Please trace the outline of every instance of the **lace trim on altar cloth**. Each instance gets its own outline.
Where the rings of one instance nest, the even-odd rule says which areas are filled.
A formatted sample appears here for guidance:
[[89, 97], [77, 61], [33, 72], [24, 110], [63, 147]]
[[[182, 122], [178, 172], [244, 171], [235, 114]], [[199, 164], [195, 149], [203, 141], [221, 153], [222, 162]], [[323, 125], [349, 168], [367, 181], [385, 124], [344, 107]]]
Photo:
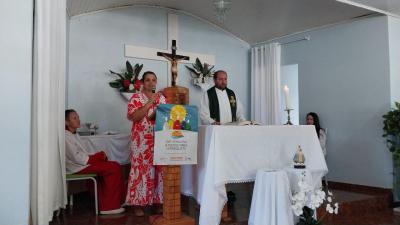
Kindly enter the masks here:
[[218, 182], [215, 183], [215, 186], [219, 186], [229, 184], [245, 183], [254, 182], [255, 180], [255, 178], [248, 178], [246, 179], [231, 179]]

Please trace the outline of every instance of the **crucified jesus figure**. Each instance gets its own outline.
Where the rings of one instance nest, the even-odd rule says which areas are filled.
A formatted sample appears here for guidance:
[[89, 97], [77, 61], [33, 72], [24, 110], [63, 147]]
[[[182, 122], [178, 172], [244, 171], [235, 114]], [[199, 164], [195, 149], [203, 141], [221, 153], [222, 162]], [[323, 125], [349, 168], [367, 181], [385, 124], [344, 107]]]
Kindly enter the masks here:
[[189, 57], [187, 56], [177, 55], [176, 52], [177, 49], [176, 44], [176, 40], [172, 40], [172, 47], [171, 45], [172, 55], [171, 53], [157, 52], [157, 55], [166, 58], [171, 64], [171, 71], [172, 79], [171, 86], [176, 86], [176, 82], [178, 74], [178, 70], [177, 66], [179, 61], [184, 60], [189, 60]]

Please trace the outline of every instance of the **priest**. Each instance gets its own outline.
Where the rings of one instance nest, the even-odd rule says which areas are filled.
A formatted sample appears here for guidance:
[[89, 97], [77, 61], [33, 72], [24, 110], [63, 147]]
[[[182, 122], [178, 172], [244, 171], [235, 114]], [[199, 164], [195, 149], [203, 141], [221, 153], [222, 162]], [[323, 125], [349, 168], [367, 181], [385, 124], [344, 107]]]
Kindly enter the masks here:
[[231, 89], [227, 88], [227, 75], [226, 71], [222, 70], [217, 70], [214, 74], [213, 80], [215, 85], [211, 88], [206, 91], [203, 96], [201, 100], [200, 107], [200, 117], [202, 125], [220, 125], [228, 123], [235, 122], [245, 121], [243, 107], [236, 94]]

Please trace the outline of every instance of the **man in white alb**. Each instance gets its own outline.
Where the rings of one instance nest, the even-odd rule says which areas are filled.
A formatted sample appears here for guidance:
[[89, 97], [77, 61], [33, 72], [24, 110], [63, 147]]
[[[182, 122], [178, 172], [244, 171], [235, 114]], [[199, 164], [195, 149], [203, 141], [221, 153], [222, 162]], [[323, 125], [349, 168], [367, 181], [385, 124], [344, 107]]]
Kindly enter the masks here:
[[224, 70], [219, 70], [214, 73], [214, 82], [215, 86], [207, 90], [204, 94], [201, 100], [200, 107], [200, 117], [202, 125], [221, 125], [232, 122], [236, 122], [245, 121], [245, 119], [242, 105], [238, 98], [233, 91], [227, 88], [227, 74]]
[[[214, 86], [206, 91], [203, 96], [201, 100], [200, 107], [200, 117], [202, 125], [222, 125], [227, 123], [245, 121], [245, 119], [242, 105], [238, 98], [232, 90], [227, 88], [227, 75], [226, 71], [219, 70], [214, 73]], [[235, 201], [236, 197], [234, 192], [228, 191], [227, 193], [228, 201], [231, 202]], [[228, 215], [228, 210], [227, 205], [225, 205], [222, 214]], [[223, 217], [221, 221], [228, 222], [232, 219], [228, 216], [229, 217]], [[227, 189], [231, 189], [228, 186]]]

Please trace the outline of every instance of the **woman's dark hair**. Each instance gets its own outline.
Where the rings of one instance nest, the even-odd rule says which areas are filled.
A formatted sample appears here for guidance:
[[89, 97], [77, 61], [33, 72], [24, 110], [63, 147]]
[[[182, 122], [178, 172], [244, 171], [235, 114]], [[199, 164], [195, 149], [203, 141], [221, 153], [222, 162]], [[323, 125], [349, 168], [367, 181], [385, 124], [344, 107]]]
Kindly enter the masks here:
[[68, 109], [66, 110], [65, 111], [65, 120], [67, 120], [70, 114], [74, 112], [76, 113], [77, 112], [73, 109]]
[[157, 80], [157, 77], [155, 73], [151, 71], [147, 71], [143, 73], [141, 81], [144, 82], [145, 79], [147, 75], [154, 75], [156, 78]]
[[314, 126], [315, 126], [318, 137], [319, 139], [320, 134], [320, 130], [322, 129], [320, 125], [319, 117], [318, 117], [317, 113], [313, 112], [309, 112], [306, 117], [311, 116], [313, 118], [314, 122]]

